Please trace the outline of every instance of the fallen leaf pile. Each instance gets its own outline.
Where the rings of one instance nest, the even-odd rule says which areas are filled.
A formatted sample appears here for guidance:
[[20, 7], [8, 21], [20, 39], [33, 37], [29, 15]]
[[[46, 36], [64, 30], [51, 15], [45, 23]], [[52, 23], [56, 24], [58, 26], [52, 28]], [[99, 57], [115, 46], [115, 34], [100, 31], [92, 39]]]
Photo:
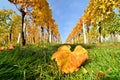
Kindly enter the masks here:
[[67, 73], [65, 74], [69, 73], [73, 73], [75, 70], [75, 72], [78, 71], [78, 67], [80, 67], [88, 58], [87, 51], [81, 46], [80, 45], [76, 46], [76, 47], [72, 53], [70, 49], [71, 47], [68, 45], [63, 45], [65, 46], [60, 46], [62, 47], [58, 48], [58, 50], [53, 54], [51, 59], [54, 60], [54, 58], [57, 63], [58, 67], [62, 72], [62, 74]]

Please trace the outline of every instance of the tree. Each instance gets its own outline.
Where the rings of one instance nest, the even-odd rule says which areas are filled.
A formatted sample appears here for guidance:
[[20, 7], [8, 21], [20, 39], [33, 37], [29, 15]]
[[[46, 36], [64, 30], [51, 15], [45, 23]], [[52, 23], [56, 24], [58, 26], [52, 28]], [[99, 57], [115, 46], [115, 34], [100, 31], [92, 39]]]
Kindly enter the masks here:
[[103, 25], [104, 30], [102, 30], [102, 34], [106, 35], [104, 33], [104, 31], [108, 31], [106, 33], [111, 35], [111, 41], [115, 41], [115, 39], [114, 39], [116, 34], [119, 34], [120, 32], [120, 25], [119, 27], [120, 23], [120, 13], [116, 14], [113, 16], [114, 17], [106, 21], [102, 22], [102, 27]]
[[1, 35], [1, 39], [0, 39], [3, 43], [3, 41], [6, 43], [8, 43], [7, 36], [8, 27], [9, 25], [8, 24], [10, 20], [10, 18], [9, 18], [12, 13], [12, 11], [10, 10], [0, 10], [0, 28], [1, 32], [0, 30]]
[[[18, 29], [20, 25], [20, 20], [18, 19], [22, 18], [18, 15], [12, 10], [6, 10], [2, 9], [4, 10], [0, 10], [0, 25], [1, 23], [0, 27], [1, 31], [0, 30], [1, 40], [0, 38], [1, 41], [0, 42], [3, 42], [8, 44], [9, 43], [14, 42], [14, 40], [12, 38], [14, 37], [15, 40], [15, 35], [17, 35], [17, 32], [19, 32]], [[14, 35], [13, 37], [12, 35], [13, 35]]]
[[[115, 9], [113, 8], [118, 8], [119, 11], [120, 9], [120, 5], [119, 7], [120, 1], [120, 0], [90, 0], [88, 5], [84, 13], [84, 14], [80, 19], [81, 22], [79, 22], [83, 24], [82, 20], [83, 21], [84, 19], [84, 24], [88, 26], [86, 28], [88, 29], [89, 26], [94, 25], [94, 27], [98, 27], [99, 31], [98, 29], [99, 35], [102, 36], [102, 31], [103, 27], [101, 25], [102, 22], [106, 20], [111, 19], [114, 15], [115, 14], [113, 10]], [[78, 35], [78, 34], [82, 32], [83, 31], [77, 31], [77, 28], [73, 28], [73, 29], [69, 35], [67, 39], [67, 43], [68, 42], [72, 39], [73, 39], [76, 34]], [[102, 39], [101, 38], [101, 37], [100, 38], [100, 43]]]
[[24, 0], [7, 0], [10, 2], [14, 4], [15, 4], [16, 8], [21, 12], [22, 18], [22, 22], [21, 33], [22, 41], [22, 45], [23, 47], [26, 43], [25, 37], [25, 33], [24, 26], [25, 28], [24, 22], [25, 14], [26, 16], [28, 5], [29, 7], [27, 0], [22, 1]]
[[12, 17], [11, 18], [9, 26], [10, 26], [9, 31], [9, 37], [10, 41], [15, 42], [16, 42], [16, 38], [17, 39], [20, 32], [20, 28], [21, 24], [20, 25], [21, 21], [21, 16], [20, 16], [14, 12]]

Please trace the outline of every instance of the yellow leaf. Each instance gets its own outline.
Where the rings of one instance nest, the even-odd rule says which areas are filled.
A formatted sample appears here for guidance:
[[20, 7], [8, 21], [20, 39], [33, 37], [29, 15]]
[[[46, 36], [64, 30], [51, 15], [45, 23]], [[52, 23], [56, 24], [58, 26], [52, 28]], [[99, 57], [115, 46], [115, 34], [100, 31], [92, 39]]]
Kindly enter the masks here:
[[54, 58], [57, 63], [58, 67], [62, 72], [62, 74], [67, 73], [72, 73], [78, 71], [78, 67], [80, 67], [88, 58], [87, 51], [81, 46], [76, 46], [75, 50], [72, 52], [70, 50], [71, 47], [69, 45], [66, 45], [62, 46], [59, 48], [58, 49], [52, 56], [51, 60], [52, 59], [53, 60]]

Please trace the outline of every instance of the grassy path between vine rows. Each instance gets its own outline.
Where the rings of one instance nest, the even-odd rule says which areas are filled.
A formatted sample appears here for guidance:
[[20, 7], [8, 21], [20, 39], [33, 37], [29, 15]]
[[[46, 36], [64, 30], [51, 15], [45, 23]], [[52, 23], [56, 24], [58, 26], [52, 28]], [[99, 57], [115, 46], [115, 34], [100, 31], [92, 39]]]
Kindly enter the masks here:
[[[96, 44], [86, 45], [80, 44], [85, 48], [86, 48], [88, 52], [89, 58], [84, 65], [79, 68], [79, 71], [71, 74], [66, 74], [62, 75], [60, 70], [58, 68], [56, 62], [51, 60], [51, 57], [54, 52], [63, 44], [55, 44], [57, 45], [49, 44], [45, 45], [47, 46], [39, 45], [28, 45], [24, 48], [17, 47], [13, 50], [7, 51], [9, 50], [0, 51], [0, 80], [119, 80], [120, 78], [120, 43], [106, 43], [97, 45]], [[70, 45], [72, 46], [71, 50], [73, 50], [76, 45], [74, 44], [75, 45]]]

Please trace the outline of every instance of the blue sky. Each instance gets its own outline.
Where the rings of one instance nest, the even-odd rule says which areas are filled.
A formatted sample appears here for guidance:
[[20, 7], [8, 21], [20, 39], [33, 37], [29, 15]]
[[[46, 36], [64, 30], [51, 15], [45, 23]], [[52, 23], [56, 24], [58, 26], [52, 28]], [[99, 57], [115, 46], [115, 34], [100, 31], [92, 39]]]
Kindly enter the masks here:
[[[73, 28], [77, 23], [80, 17], [84, 14], [84, 10], [85, 10], [87, 5], [89, 1], [90, 0], [65, 0], [67, 1], [63, 0], [48, 0], [48, 1], [50, 4], [50, 6], [52, 10], [53, 14], [53, 18], [54, 18], [56, 23], [58, 24], [59, 30], [62, 40], [63, 44], [64, 43], [69, 34]], [[9, 3], [8, 0], [0, 0], [0, 9], [12, 9], [16, 11], [17, 11], [16, 7], [12, 4]]]
[[85, 10], [87, 5], [88, 5], [89, 0], [65, 0], [67, 1], [63, 0], [48, 0], [50, 4], [50, 6], [52, 10], [53, 14], [53, 18], [54, 18], [59, 27], [59, 31], [63, 42], [64, 43], [69, 34], [73, 28], [77, 23], [80, 17], [84, 14], [84, 10]]

